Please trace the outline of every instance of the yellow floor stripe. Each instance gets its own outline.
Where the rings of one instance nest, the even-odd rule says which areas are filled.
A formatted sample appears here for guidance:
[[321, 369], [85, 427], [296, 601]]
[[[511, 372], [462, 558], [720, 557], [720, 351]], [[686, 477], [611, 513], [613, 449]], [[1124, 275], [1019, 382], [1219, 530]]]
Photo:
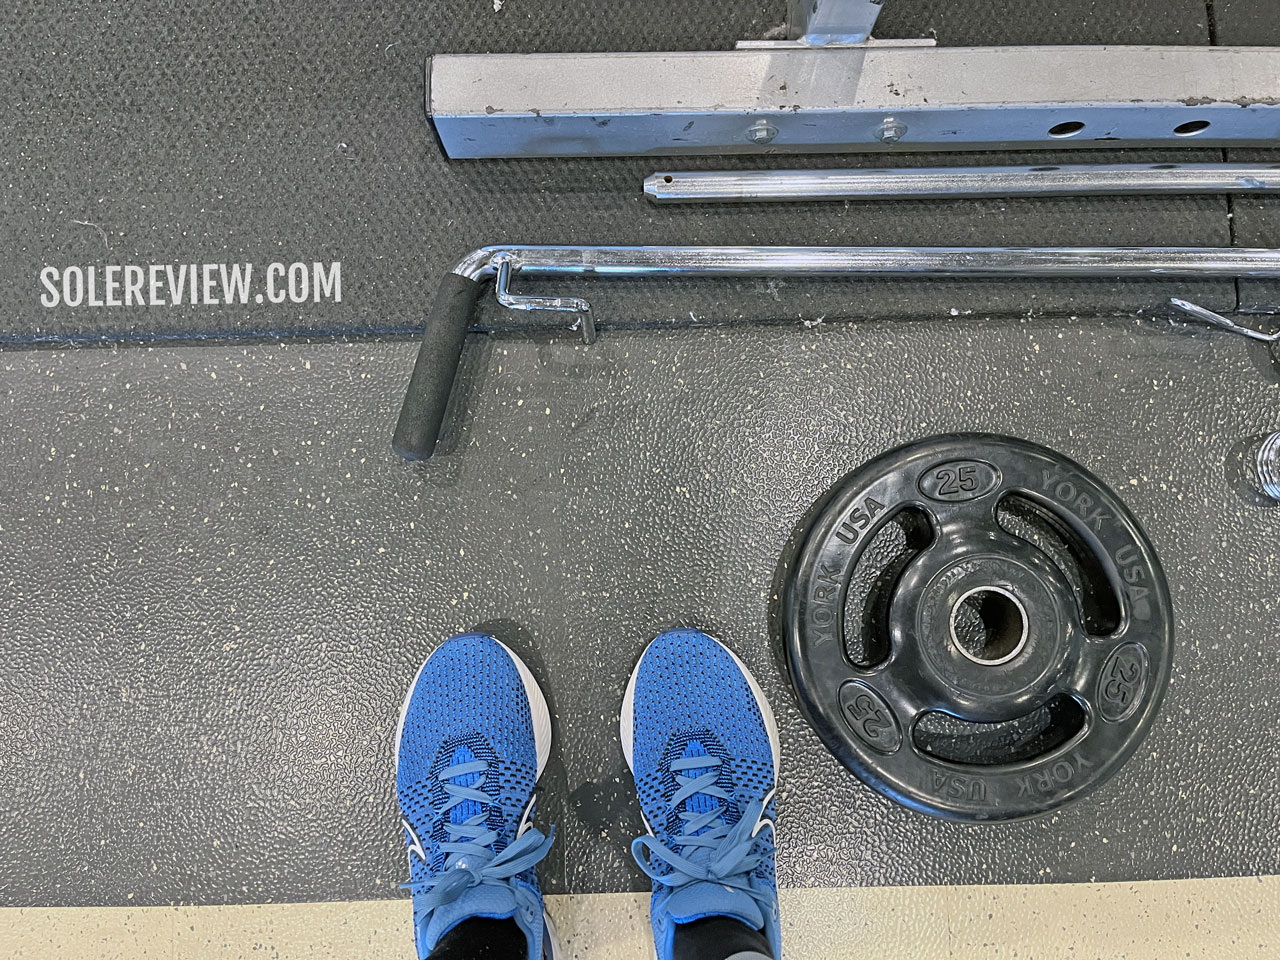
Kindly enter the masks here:
[[[789, 960], [819, 958], [882, 958], [886, 960], [973, 960], [1059, 958], [1115, 960], [1269, 960], [1280, 956], [1280, 876], [1111, 884], [811, 889], [783, 890], [784, 949]], [[403, 960], [413, 955], [408, 901], [356, 902], [151, 908], [10, 908], [0, 910], [0, 957], [118, 960], [137, 958], [235, 960]], [[645, 895], [598, 894], [547, 898], [569, 959], [652, 960]]]

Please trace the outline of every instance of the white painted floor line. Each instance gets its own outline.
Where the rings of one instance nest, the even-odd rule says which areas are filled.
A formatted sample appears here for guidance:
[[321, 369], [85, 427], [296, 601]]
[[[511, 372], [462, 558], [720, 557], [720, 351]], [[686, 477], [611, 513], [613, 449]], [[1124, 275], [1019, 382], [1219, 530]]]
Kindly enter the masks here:
[[[977, 960], [1074, 957], [1083, 960], [1229, 960], [1280, 956], [1280, 876], [1100, 884], [995, 885], [991, 886], [785, 889], [781, 894], [785, 949], [788, 960], [891, 957], [895, 960]], [[8, 958], [92, 957], [96, 960], [154, 957], [230, 959], [265, 955], [277, 960], [401, 960], [412, 956], [411, 911], [408, 900], [184, 907], [0, 908], [0, 956]], [[617, 893], [547, 897], [547, 905], [562, 938], [565, 960], [652, 960], [646, 894]]]

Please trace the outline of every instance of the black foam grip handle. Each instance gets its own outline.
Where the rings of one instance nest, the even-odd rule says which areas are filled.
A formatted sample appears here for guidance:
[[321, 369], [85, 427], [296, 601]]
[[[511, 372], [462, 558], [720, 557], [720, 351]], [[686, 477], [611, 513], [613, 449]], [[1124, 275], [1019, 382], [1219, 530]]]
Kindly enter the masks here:
[[456, 375], [465, 336], [481, 287], [480, 282], [449, 272], [442, 282], [435, 297], [392, 440], [393, 450], [407, 460], [429, 459], [435, 449]]

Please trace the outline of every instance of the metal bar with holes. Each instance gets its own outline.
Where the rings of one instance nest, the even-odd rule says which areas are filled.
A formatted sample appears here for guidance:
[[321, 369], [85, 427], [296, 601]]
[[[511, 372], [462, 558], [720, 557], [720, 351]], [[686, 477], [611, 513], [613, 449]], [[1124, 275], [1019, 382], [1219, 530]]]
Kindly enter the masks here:
[[428, 111], [446, 151], [452, 158], [647, 155], [1016, 148], [1268, 144], [1280, 137], [1280, 50], [1270, 48], [1122, 46], [955, 47], [864, 45], [670, 53], [436, 55], [428, 63]]

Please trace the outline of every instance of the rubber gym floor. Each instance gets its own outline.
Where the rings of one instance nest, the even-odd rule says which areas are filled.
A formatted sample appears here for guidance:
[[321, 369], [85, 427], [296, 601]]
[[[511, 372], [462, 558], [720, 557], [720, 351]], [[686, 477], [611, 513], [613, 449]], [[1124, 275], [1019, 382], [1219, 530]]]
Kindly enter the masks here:
[[[1265, 312], [1280, 302], [1280, 285], [1258, 281], [710, 281], [574, 284], [597, 304], [602, 338], [586, 348], [554, 316], [505, 314], [488, 298], [467, 346], [439, 458], [413, 466], [388, 446], [425, 311], [441, 274], [469, 248], [496, 242], [1280, 246], [1280, 199], [1205, 196], [651, 207], [639, 192], [653, 159], [445, 161], [423, 114], [423, 60], [433, 52], [723, 49], [781, 26], [782, 0], [687, 4], [671, 0], [262, 4], [19, 0], [2, 11], [5, 149], [0, 156], [0, 465], [8, 488], [0, 506], [0, 952], [7, 956], [402, 957], [413, 951], [393, 784], [395, 711], [418, 665], [443, 637], [482, 625], [522, 652], [550, 695], [558, 735], [541, 810], [560, 832], [542, 879], [571, 957], [647, 957], [646, 882], [625, 851], [640, 824], [615, 729], [624, 683], [643, 644], [671, 624], [700, 626], [727, 642], [759, 676], [783, 728], [778, 867], [790, 957], [1266, 957], [1280, 954], [1280, 743], [1277, 739], [1280, 508], [1247, 489], [1241, 457], [1251, 438], [1280, 428], [1280, 361], [1263, 345], [1170, 319], [1160, 305], [1176, 294], [1221, 311]], [[1170, 583], [1178, 633], [1172, 687], [1148, 739], [1116, 778], [1078, 804], [1030, 821], [987, 827], [941, 822], [893, 805], [846, 773], [800, 717], [766, 621], [775, 568], [791, 528], [820, 494], [855, 466], [908, 440], [972, 429], [1024, 437], [1077, 459], [1120, 493], [1155, 543]], [[1280, 44], [1280, 11], [1271, 0], [1061, 0], [1051, 6], [993, 0], [889, 0], [877, 36], [935, 36], [941, 45], [1089, 43]], [[47, 265], [340, 261], [342, 302], [103, 309], [42, 306], [38, 276]], [[1196, 149], [981, 154], [971, 162], [1278, 160], [1280, 151]], [[832, 157], [680, 160], [689, 169], [831, 165]], [[961, 158], [905, 154], [901, 166], [959, 162]]]

